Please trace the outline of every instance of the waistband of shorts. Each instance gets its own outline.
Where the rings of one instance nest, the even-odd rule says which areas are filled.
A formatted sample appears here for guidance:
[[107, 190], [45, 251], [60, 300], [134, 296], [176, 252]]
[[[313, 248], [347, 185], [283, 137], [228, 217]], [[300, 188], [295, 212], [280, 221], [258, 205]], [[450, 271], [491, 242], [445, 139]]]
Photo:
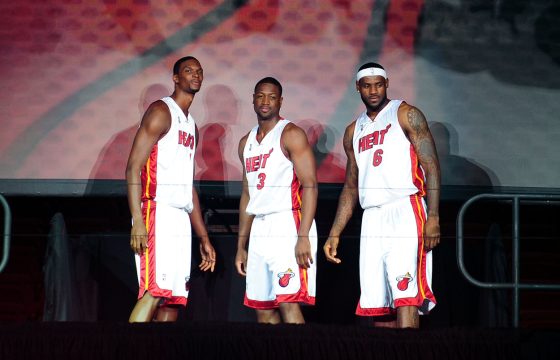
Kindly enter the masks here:
[[255, 219], [261, 219], [278, 216], [280, 215], [280, 216], [288, 214], [292, 214], [295, 212], [300, 211], [300, 209], [293, 209], [289, 210], [285, 210], [272, 213], [265, 214], [261, 214], [255, 215]]
[[171, 204], [166, 203], [166, 202], [152, 200], [150, 199], [148, 200], [143, 200], [141, 203], [142, 207], [146, 206], [148, 203], [149, 202], [150, 202], [152, 207], [155, 205], [157, 205], [157, 207], [165, 207], [174, 209], [186, 212], [188, 213], [189, 212], [187, 207], [178, 207]]
[[410, 204], [411, 200], [409, 199], [419, 198], [423, 198], [418, 194], [415, 194], [396, 199], [393, 200], [387, 203], [381, 204], [383, 205], [374, 206], [364, 209], [364, 211], [375, 209], [387, 209], [395, 207], [398, 207], [404, 204]]

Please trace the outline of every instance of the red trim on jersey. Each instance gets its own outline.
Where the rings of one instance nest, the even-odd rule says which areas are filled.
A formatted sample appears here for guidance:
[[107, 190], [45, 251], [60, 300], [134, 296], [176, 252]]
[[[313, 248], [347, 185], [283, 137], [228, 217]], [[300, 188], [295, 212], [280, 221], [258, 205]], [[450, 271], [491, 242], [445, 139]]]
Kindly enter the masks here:
[[156, 253], [155, 249], [156, 235], [156, 201], [148, 200], [142, 204], [142, 213], [148, 234], [147, 247], [145, 251], [140, 257], [140, 278], [138, 299], [142, 298], [147, 290], [154, 297], [172, 298], [172, 290], [160, 289], [156, 282]]
[[245, 294], [244, 299], [244, 304], [245, 306], [261, 310], [265, 310], [278, 308], [278, 304], [275, 300], [267, 301], [261, 301], [248, 299], [247, 294]]
[[410, 148], [411, 167], [412, 181], [415, 186], [418, 190], [417, 195], [421, 197], [425, 195], [426, 191], [425, 186], [424, 175], [423, 171], [420, 166], [416, 152], [412, 144], [411, 143]]
[[156, 196], [157, 182], [157, 168], [158, 146], [157, 142], [153, 147], [150, 154], [145, 166], [141, 171], [141, 182], [143, 191], [142, 194], [142, 201], [154, 200]]
[[424, 248], [424, 227], [426, 220], [426, 213], [422, 204], [421, 196], [411, 195], [410, 199], [416, 221], [418, 241], [418, 249], [417, 260], [418, 264], [417, 275], [417, 282], [419, 291], [416, 297], [416, 306], [420, 307], [426, 299], [434, 303], [436, 303], [435, 297], [430, 288], [426, 276], [426, 252]]
[[[303, 189], [302, 188], [301, 183], [300, 183], [294, 169], [293, 174], [293, 178], [291, 184], [292, 207], [292, 210], [297, 210], [301, 209], [301, 204], [302, 202], [301, 198]], [[297, 221], [297, 229], [299, 232], [299, 221]]]
[[359, 302], [356, 309], [356, 315], [361, 316], [382, 316], [386, 315], [395, 314], [396, 310], [392, 308], [388, 307], [376, 308], [362, 308]]

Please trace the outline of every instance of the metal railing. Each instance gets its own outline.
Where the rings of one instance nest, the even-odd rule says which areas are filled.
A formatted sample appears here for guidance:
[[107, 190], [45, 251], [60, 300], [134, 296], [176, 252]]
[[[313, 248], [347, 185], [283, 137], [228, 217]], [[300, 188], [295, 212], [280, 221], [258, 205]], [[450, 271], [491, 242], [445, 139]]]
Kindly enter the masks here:
[[[464, 277], [472, 284], [479, 287], [489, 289], [513, 289], [513, 326], [517, 328], [519, 325], [519, 290], [560, 290], [560, 284], [552, 284], [520, 283], [519, 256], [519, 244], [520, 240], [519, 231], [519, 216], [520, 202], [523, 200], [528, 200], [532, 202], [544, 202], [560, 200], [560, 195], [534, 194], [481, 194], [473, 197], [466, 201], [462, 206], [459, 211], [457, 219], [457, 260], [458, 266]], [[509, 200], [512, 202], [512, 283], [492, 283], [482, 282], [472, 277], [468, 272], [465, 266], [463, 256], [464, 255], [463, 248], [464, 239], [463, 234], [463, 221], [466, 211], [471, 204], [482, 199]]]
[[11, 211], [7, 202], [5, 198], [0, 194], [0, 202], [3, 206], [4, 210], [4, 220], [3, 243], [3, 254], [2, 259], [0, 263], [0, 274], [7, 264], [9, 257], [10, 244], [11, 228]]

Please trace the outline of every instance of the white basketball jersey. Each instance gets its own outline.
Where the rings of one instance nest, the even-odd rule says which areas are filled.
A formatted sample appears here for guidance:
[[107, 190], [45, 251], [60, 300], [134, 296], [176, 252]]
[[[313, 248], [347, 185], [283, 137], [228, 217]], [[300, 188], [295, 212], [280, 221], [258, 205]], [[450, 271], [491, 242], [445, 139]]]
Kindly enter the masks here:
[[142, 185], [142, 201], [153, 200], [174, 207], [184, 209], [190, 213], [193, 207], [192, 195], [194, 160], [196, 146], [195, 131], [195, 123], [190, 114], [186, 117], [182, 110], [170, 96], [160, 99], [168, 105], [171, 116], [171, 126], [168, 132], [155, 144], [141, 173]]
[[365, 209], [375, 206], [379, 206], [410, 195], [418, 193], [422, 197], [425, 193], [424, 186], [425, 180], [423, 170], [419, 164], [416, 152], [403, 131], [398, 121], [397, 111], [403, 100], [391, 100], [379, 113], [373, 122], [368, 116], [366, 112], [362, 113], [356, 121], [353, 140], [353, 148], [359, 172], [358, 176], [359, 198], [361, 206]]
[[257, 137], [258, 126], [254, 127], [249, 134], [243, 151], [244, 163], [244, 169], [247, 179], [250, 198], [246, 211], [253, 215], [264, 215], [289, 210], [301, 209], [301, 185], [295, 174], [292, 162], [283, 154], [281, 143], [282, 133], [285, 127], [290, 121], [281, 119], [259, 144]]

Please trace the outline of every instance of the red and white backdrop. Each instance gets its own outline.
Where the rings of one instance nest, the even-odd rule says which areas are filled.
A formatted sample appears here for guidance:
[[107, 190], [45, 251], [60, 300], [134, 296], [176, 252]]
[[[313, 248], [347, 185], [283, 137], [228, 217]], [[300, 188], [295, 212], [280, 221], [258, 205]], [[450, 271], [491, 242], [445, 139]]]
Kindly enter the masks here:
[[341, 141], [344, 128], [363, 108], [354, 86], [355, 71], [364, 61], [377, 61], [386, 67], [390, 80], [389, 97], [402, 98], [422, 109], [431, 123], [444, 169], [444, 184], [557, 187], [558, 153], [560, 76], [558, 52], [541, 41], [558, 37], [549, 5], [545, 0], [524, 6], [508, 19], [507, 7], [496, 15], [497, 7], [474, 6], [475, 1], [371, 0], [228, 1], [144, 0], [56, 0], [51, 1], [23, 0], [0, 4], [0, 179], [62, 180], [123, 179], [127, 156], [142, 113], [150, 102], [172, 93], [171, 67], [178, 58], [190, 54], [201, 60], [206, 78], [191, 110], [200, 130], [199, 152], [197, 156], [197, 180], [239, 181], [242, 169], [237, 156], [237, 142], [257, 122], [250, 102], [254, 85], [261, 77], [274, 76], [284, 85], [282, 115], [305, 128], [316, 152], [319, 182], [343, 182], [345, 159]]

